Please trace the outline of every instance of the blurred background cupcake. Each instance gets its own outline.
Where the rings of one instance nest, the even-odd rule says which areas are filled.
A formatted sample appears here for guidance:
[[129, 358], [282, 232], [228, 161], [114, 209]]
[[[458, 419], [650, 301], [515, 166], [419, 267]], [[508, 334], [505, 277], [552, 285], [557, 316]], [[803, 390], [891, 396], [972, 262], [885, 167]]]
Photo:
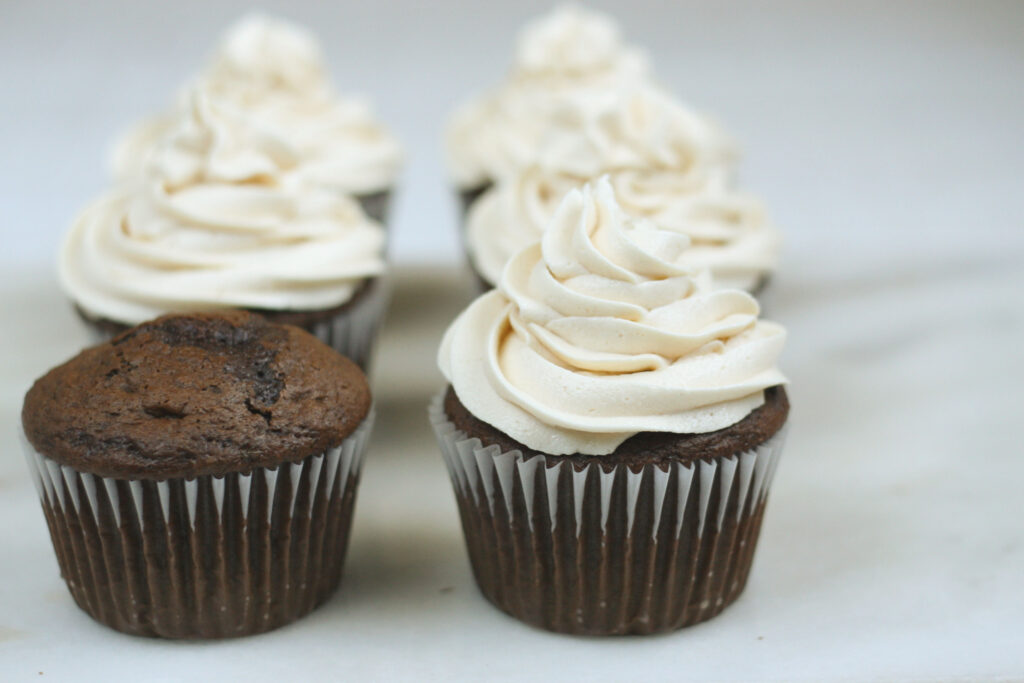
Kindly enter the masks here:
[[759, 304], [746, 292], [713, 288], [708, 271], [685, 266], [689, 237], [623, 213], [608, 180], [567, 193], [541, 241], [516, 253], [504, 272], [499, 288], [479, 297], [452, 323], [440, 347], [439, 365], [450, 386], [430, 407], [430, 416], [450, 472], [476, 582], [487, 599], [516, 618], [545, 629], [577, 634], [604, 635], [668, 631], [711, 618], [737, 598], [747, 582], [773, 471], [779, 461], [789, 406], [777, 362], [786, 337], [782, 326], [758, 319]]
[[145, 167], [82, 211], [64, 240], [59, 256], [59, 278], [83, 319], [102, 338], [167, 312], [245, 309], [259, 312], [272, 320], [301, 326], [365, 368], [387, 299], [382, 277], [385, 270], [385, 231], [379, 223], [366, 216], [356, 201], [318, 182], [305, 172], [304, 163], [241, 110], [199, 87], [189, 91], [189, 108], [180, 112], [148, 153]]
[[718, 285], [760, 293], [777, 265], [780, 240], [761, 203], [736, 189], [738, 152], [730, 137], [711, 118], [684, 105], [651, 78], [644, 55], [623, 44], [613, 21], [608, 17], [568, 5], [529, 25], [520, 38], [515, 68], [502, 87], [457, 109], [447, 133], [450, 168], [463, 194], [465, 249], [479, 289], [495, 287], [510, 256], [541, 237], [541, 227], [549, 221], [566, 192], [606, 174], [616, 189], [622, 209], [692, 237], [692, 265], [712, 269]]
[[115, 146], [112, 163], [116, 178], [129, 181], [143, 172], [154, 149], [160, 145], [161, 139], [174, 131], [180, 119], [188, 116], [196, 94], [215, 103], [232, 117], [245, 121], [250, 130], [270, 145], [310, 183], [356, 197], [367, 214], [386, 226], [390, 199], [401, 167], [401, 149], [396, 139], [374, 117], [368, 101], [361, 97], [339, 96], [329, 82], [323, 54], [315, 37], [302, 27], [257, 13], [243, 18], [228, 30], [207, 67], [183, 88], [172, 110], [135, 125]]
[[550, 121], [563, 106], [574, 105], [585, 108], [614, 96], [617, 89], [649, 79], [648, 59], [641, 50], [623, 43], [619, 28], [609, 15], [567, 4], [555, 9], [526, 26], [520, 34], [511, 70], [503, 82], [493, 89], [460, 105], [451, 116], [446, 133], [446, 153], [449, 171], [465, 211], [480, 194], [497, 181], [539, 158]]

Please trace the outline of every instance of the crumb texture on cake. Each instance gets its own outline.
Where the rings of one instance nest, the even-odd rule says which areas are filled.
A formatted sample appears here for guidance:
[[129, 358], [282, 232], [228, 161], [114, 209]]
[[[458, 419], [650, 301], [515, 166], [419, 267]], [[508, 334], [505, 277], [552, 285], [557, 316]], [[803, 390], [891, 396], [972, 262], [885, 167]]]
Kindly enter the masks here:
[[239, 311], [165, 316], [127, 331], [108, 342], [88, 349], [40, 378], [27, 393], [21, 416], [26, 437], [40, 454], [77, 470], [106, 477], [155, 480], [225, 474], [297, 461], [336, 446], [355, 430], [368, 413], [371, 400], [366, 378], [356, 365], [299, 328], [271, 324], [256, 315]]

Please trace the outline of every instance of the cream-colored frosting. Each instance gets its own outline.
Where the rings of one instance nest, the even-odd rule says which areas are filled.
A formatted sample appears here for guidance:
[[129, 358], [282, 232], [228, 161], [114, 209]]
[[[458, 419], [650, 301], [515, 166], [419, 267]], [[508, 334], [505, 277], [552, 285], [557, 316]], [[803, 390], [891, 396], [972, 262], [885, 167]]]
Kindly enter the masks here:
[[368, 194], [387, 189], [394, 183], [402, 161], [398, 143], [375, 119], [367, 102], [361, 98], [337, 96], [328, 80], [323, 56], [315, 38], [302, 28], [261, 15], [251, 15], [229, 29], [210, 66], [183, 91], [175, 111], [144, 121], [128, 132], [115, 147], [112, 164], [119, 180], [131, 180], [141, 172], [161, 138], [171, 132], [179, 118], [188, 116], [188, 108], [197, 93], [241, 119], [302, 162], [303, 174], [312, 182], [352, 194]]
[[508, 264], [498, 289], [479, 297], [447, 330], [439, 352], [439, 366], [468, 411], [530, 448], [550, 454], [608, 454], [629, 437], [640, 432], [705, 433], [735, 424], [764, 402], [763, 390], [786, 382], [776, 365], [786, 336], [782, 326], [758, 319], [758, 302], [740, 290], [713, 290], [707, 271], [697, 272], [680, 264], [690, 245], [686, 234], [660, 229], [650, 221], [628, 217], [617, 205], [612, 187], [605, 179], [567, 194], [540, 241], [518, 253]]
[[548, 78], [557, 81], [614, 78], [619, 79], [646, 75], [649, 67], [647, 57], [641, 50], [623, 43], [619, 28], [609, 15], [567, 3], [555, 8], [547, 14], [527, 24], [518, 36], [512, 78], [537, 79]]
[[354, 200], [311, 181], [293, 151], [233, 107], [196, 90], [187, 116], [182, 116], [149, 155], [145, 172], [89, 206], [78, 216], [61, 249], [59, 275], [66, 292], [89, 314], [133, 325], [168, 311], [243, 307], [276, 310], [318, 310], [344, 304], [367, 278], [383, 273], [384, 228], [367, 218]]
[[717, 182], [732, 182], [739, 154], [732, 140], [712, 119], [685, 106], [659, 87], [647, 83], [621, 90], [616, 96], [594, 106], [562, 106], [551, 120], [535, 162], [546, 171], [566, 173], [583, 178], [596, 178], [603, 174], [629, 169], [672, 171], [689, 186], [698, 187]]
[[[776, 266], [780, 242], [779, 233], [767, 219], [762, 203], [731, 190], [720, 175], [652, 169], [630, 169], [615, 172], [608, 176], [618, 203], [627, 214], [650, 219], [661, 228], [689, 235], [692, 244], [685, 252], [682, 262], [688, 267], [711, 270], [715, 287], [753, 290]], [[496, 285], [508, 260], [528, 245], [538, 240], [567, 192], [584, 184], [587, 180], [566, 174], [546, 172], [535, 165], [495, 186], [474, 203], [467, 218], [467, 245], [471, 260], [479, 274], [492, 285]]]
[[467, 188], [504, 177], [536, 159], [551, 121], [563, 108], [602, 109], [616, 99], [618, 90], [650, 79], [647, 57], [636, 48], [624, 45], [618, 27], [607, 15], [570, 5], [558, 8], [527, 26], [520, 35], [511, 73], [501, 85], [480, 97], [464, 103], [454, 113], [448, 127], [446, 147], [450, 169], [456, 184]]

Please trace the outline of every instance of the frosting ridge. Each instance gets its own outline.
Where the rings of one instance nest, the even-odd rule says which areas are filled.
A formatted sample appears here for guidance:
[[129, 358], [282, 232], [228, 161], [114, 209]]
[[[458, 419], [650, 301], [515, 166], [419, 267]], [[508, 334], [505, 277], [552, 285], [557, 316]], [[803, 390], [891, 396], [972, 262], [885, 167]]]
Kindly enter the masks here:
[[[627, 214], [651, 220], [661, 228], [687, 235], [692, 243], [683, 258], [687, 265], [711, 270], [716, 287], [752, 290], [776, 267], [781, 239], [777, 229], [771, 224], [760, 201], [729, 188], [722, 174], [640, 168], [620, 170], [607, 175], [619, 205]], [[519, 251], [540, 238], [566, 193], [585, 184], [587, 179], [565, 173], [549, 172], [534, 164], [492, 188], [473, 204], [467, 217], [467, 248], [474, 266], [484, 279], [496, 286], [506, 263]]]

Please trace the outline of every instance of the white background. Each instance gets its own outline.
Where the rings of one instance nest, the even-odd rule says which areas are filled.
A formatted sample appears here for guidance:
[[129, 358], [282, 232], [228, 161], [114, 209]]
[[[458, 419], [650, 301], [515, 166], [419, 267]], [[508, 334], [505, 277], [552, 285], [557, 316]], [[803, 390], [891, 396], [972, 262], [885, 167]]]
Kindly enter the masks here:
[[783, 263], [765, 305], [791, 332], [783, 367], [792, 379], [793, 429], [775, 488], [751, 582], [741, 601], [711, 622], [667, 637], [611, 640], [572, 639], [533, 631], [490, 609], [472, 586], [447, 478], [426, 426], [425, 401], [441, 385], [431, 357], [440, 331], [465, 300], [452, 200], [442, 167], [440, 136], [444, 117], [458, 99], [499, 80], [511, 55], [514, 29], [548, 6], [538, 2], [282, 2], [263, 5], [310, 26], [322, 36], [339, 89], [370, 94], [409, 152], [393, 224], [398, 290], [376, 375], [382, 427], [365, 473], [344, 587], [327, 606], [292, 627], [258, 638], [215, 644], [164, 643], [128, 638], [94, 625], [73, 606], [59, 578], [41, 515], [19, 453], [16, 428], [22, 395], [34, 377], [73, 354], [85, 338], [53, 279], [57, 240], [79, 207], [104, 187], [106, 146], [122, 127], [168, 103], [178, 85], [199, 67], [222, 29], [249, 5], [218, 0], [50, 2], [0, 0], [0, 433], [5, 448], [0, 459], [0, 680], [95, 680], [249, 676], [250, 680], [353, 679], [458, 680], [919, 680], [1024, 679], [1024, 560], [1022, 406], [1024, 363], [1024, 3], [932, 2], [595, 3], [616, 13], [629, 40], [649, 48], [659, 76], [686, 100], [713, 112], [745, 145], [742, 183], [766, 199], [787, 239]]

